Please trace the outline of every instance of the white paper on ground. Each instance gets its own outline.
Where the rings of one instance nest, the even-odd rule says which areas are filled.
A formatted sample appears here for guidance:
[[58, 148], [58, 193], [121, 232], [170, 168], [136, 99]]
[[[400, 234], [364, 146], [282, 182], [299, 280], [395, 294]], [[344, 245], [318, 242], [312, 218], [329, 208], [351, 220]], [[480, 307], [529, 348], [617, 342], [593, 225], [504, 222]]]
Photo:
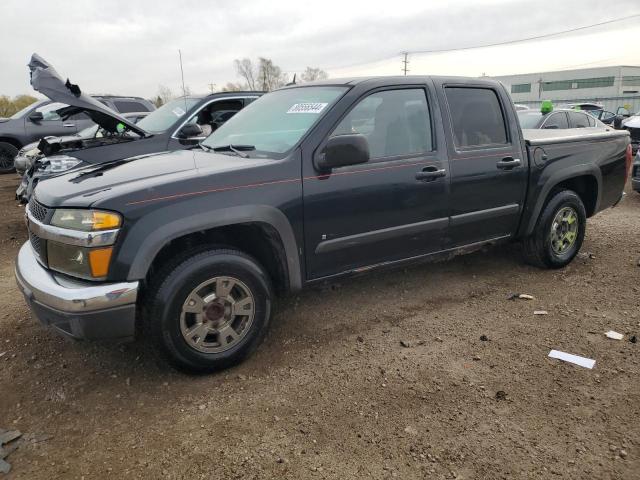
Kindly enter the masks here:
[[624, 335], [620, 333], [611, 330], [605, 333], [605, 334], [608, 338], [616, 340], [622, 340], [624, 337]]
[[555, 350], [551, 350], [548, 356], [551, 358], [554, 358], [573, 363], [586, 368], [591, 369], [594, 367], [596, 361], [595, 360], [579, 356]]

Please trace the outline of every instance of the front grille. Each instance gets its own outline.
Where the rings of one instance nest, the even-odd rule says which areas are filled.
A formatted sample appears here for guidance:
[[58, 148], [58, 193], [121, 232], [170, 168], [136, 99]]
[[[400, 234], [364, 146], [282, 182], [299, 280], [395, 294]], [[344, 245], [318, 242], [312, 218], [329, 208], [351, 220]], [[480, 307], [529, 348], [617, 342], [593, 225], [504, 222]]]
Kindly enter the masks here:
[[29, 201], [29, 210], [32, 216], [37, 220], [41, 222], [44, 222], [47, 216], [49, 209], [33, 199]]
[[29, 237], [31, 245], [34, 251], [39, 258], [43, 261], [45, 260], [45, 254], [46, 242], [42, 239], [29, 231]]

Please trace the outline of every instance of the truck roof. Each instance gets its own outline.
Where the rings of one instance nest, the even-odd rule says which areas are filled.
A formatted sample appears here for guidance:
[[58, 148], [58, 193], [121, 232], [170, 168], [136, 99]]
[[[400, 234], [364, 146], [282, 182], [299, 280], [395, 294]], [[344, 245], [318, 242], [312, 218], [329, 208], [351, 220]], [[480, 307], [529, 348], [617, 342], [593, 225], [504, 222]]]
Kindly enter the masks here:
[[289, 85], [282, 88], [291, 88], [309, 86], [337, 85], [352, 86], [367, 82], [385, 84], [392, 84], [423, 83], [430, 79], [454, 83], [475, 83], [495, 85], [502, 85], [499, 81], [484, 77], [445, 76], [433, 75], [409, 75], [407, 76], [400, 75], [396, 76], [375, 76], [335, 78]]

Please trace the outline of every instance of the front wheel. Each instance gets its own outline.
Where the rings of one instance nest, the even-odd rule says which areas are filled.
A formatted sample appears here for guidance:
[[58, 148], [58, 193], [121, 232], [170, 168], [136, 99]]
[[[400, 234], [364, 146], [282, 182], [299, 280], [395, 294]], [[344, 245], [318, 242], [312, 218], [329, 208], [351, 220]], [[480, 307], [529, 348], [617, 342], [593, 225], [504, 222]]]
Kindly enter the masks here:
[[148, 297], [150, 304], [145, 320], [145, 329], [150, 332], [156, 346], [167, 360], [180, 369], [195, 372], [208, 372], [230, 367], [240, 362], [254, 350], [265, 335], [269, 323], [272, 293], [271, 283], [267, 274], [257, 261], [242, 252], [229, 249], [213, 249], [184, 255], [182, 261], [178, 261], [160, 273], [155, 287], [151, 287]]
[[554, 194], [546, 204], [537, 222], [533, 233], [523, 241], [525, 259], [530, 264], [545, 268], [561, 268], [569, 264], [578, 253], [584, 240], [586, 225], [586, 211], [580, 198], [575, 192], [568, 190], [562, 190]]
[[5, 142], [0, 142], [0, 174], [10, 173], [15, 170], [14, 163], [15, 158], [18, 153], [18, 149], [13, 145], [9, 143]]

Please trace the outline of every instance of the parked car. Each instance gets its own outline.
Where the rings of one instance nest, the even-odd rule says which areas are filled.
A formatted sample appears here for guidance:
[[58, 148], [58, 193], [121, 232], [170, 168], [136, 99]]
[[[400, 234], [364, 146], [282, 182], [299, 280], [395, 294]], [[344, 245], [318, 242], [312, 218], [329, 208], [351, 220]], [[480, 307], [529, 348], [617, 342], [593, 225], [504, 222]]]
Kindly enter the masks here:
[[632, 177], [631, 181], [633, 190], [640, 193], [640, 151], [637, 151], [636, 153], [634, 162], [632, 168]]
[[[47, 136], [57, 136], [72, 135], [92, 125], [94, 121], [86, 112], [75, 108], [70, 108], [67, 102], [49, 99], [37, 101], [10, 117], [0, 119], [0, 173], [7, 173], [14, 170], [13, 162], [19, 150], [24, 146]], [[154, 105], [147, 100], [139, 97], [101, 95], [92, 97], [96, 103], [106, 106], [111, 110], [122, 113], [151, 111], [155, 109]], [[47, 63], [34, 53], [30, 63], [30, 68]]]
[[[46, 137], [47, 143], [51, 144], [68, 145], [76, 143], [80, 140], [85, 140], [103, 138], [110, 134], [105, 129], [95, 124], [73, 135], [58, 137]], [[15, 172], [22, 176], [33, 164], [36, 160], [40, 160], [45, 156], [38, 148], [39, 141], [24, 146], [18, 153], [14, 160]], [[134, 112], [121, 115], [134, 123], [147, 116], [149, 112]]]
[[603, 123], [607, 125], [612, 126], [616, 117], [616, 114], [612, 112], [603, 110], [589, 110], [585, 112], [590, 114]]
[[[34, 88], [56, 102], [64, 102], [92, 117], [109, 134], [99, 139], [72, 139], [67, 142], [53, 142], [43, 138], [38, 147], [46, 157], [37, 160], [27, 173], [15, 195], [24, 203], [28, 200], [37, 184], [43, 180], [67, 171], [95, 164], [163, 151], [192, 148], [246, 105], [258, 98], [263, 92], [228, 92], [199, 96], [181, 97], [165, 104], [134, 125], [129, 124], [122, 131], [118, 129], [123, 117], [103, 105], [89, 102], [89, 98], [82, 94], [76, 95], [49, 64], [41, 59], [31, 67], [31, 82]], [[41, 88], [46, 78], [46, 92]]]
[[582, 128], [607, 128], [607, 126], [589, 114], [574, 110], [564, 109], [555, 109], [548, 113], [544, 113], [540, 110], [534, 110], [518, 111], [517, 113], [522, 129], [559, 129]]
[[631, 139], [631, 143], [633, 154], [634, 154], [638, 151], [640, 144], [640, 115], [633, 115], [626, 119], [621, 122], [621, 128], [629, 132]]
[[26, 210], [30, 241], [19, 250], [15, 277], [36, 317], [70, 336], [84, 338], [133, 338], [138, 326], [166, 358], [182, 369], [208, 371], [237, 364], [255, 349], [268, 328], [274, 295], [344, 276], [463, 253], [483, 245], [518, 240], [523, 242], [526, 260], [544, 268], [561, 268], [571, 262], [582, 245], [588, 218], [620, 201], [631, 164], [628, 132], [610, 129], [526, 130], [523, 137], [508, 91], [498, 82], [485, 79], [405, 76], [334, 80], [285, 87], [265, 95], [241, 111], [195, 148], [103, 163], [49, 179], [38, 186]]

